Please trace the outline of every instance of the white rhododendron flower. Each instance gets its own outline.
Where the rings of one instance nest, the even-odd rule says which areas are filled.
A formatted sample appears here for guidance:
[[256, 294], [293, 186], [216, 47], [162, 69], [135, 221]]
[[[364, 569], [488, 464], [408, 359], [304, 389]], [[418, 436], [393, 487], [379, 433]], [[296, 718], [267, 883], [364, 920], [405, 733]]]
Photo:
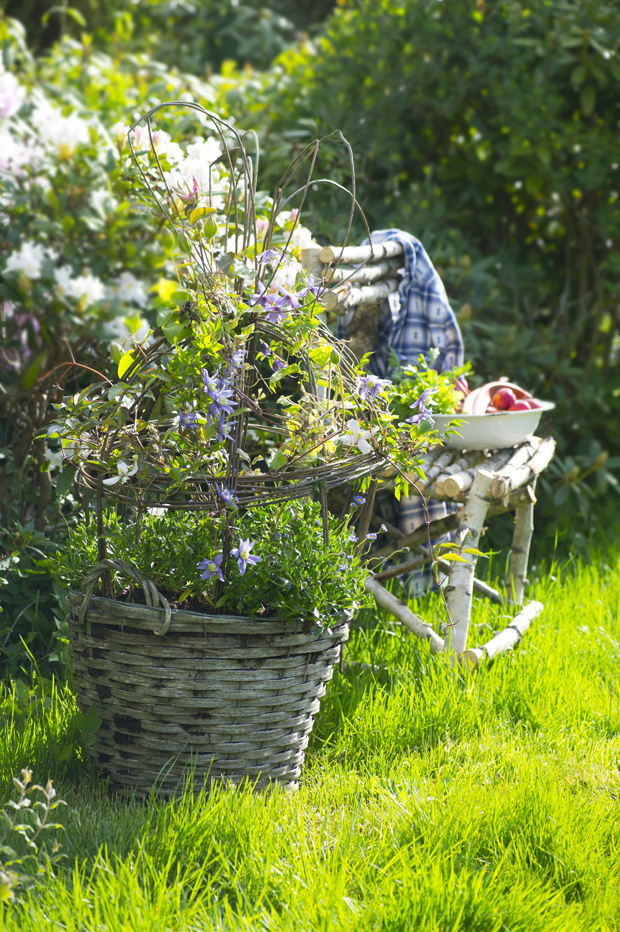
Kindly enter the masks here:
[[7, 72], [4, 65], [2, 55], [2, 51], [0, 51], [0, 117], [8, 118], [14, 116], [19, 110], [26, 96], [25, 90], [19, 83], [16, 77], [11, 72]]
[[222, 155], [220, 143], [212, 137], [205, 139], [201, 137], [197, 137], [193, 143], [187, 146], [187, 156], [191, 159], [206, 163], [210, 165]]
[[110, 136], [116, 140], [122, 140], [125, 146], [127, 142], [127, 134], [129, 133], [130, 127], [122, 121], [119, 121], [111, 126], [109, 130]]
[[21, 140], [5, 130], [0, 130], [0, 172], [15, 175], [22, 174], [25, 166], [34, 166], [40, 159], [43, 153], [40, 148]]
[[[161, 130], [157, 130], [152, 133], [152, 141], [158, 155], [166, 157], [170, 162], [177, 162], [183, 159], [183, 151], [179, 144], [172, 142], [168, 133]], [[145, 135], [148, 142], [148, 130]]]
[[28, 278], [32, 280], [40, 279], [43, 261], [50, 255], [48, 250], [40, 244], [28, 242], [24, 242], [20, 249], [12, 253], [9, 257], [6, 266], [6, 271], [11, 271], [24, 274]]
[[111, 211], [114, 211], [118, 206], [118, 202], [110, 193], [106, 188], [102, 188], [93, 190], [90, 195], [91, 204], [98, 214], [104, 217]]
[[89, 124], [74, 112], [68, 116], [63, 116], [61, 111], [46, 101], [39, 101], [33, 116], [33, 122], [43, 143], [59, 152], [73, 152], [77, 146], [88, 142], [90, 137]]
[[112, 297], [128, 303], [134, 303], [141, 307], [145, 307], [148, 303], [148, 295], [142, 283], [129, 271], [124, 271], [117, 280], [108, 284], [108, 294]]
[[287, 263], [280, 266], [275, 273], [273, 280], [276, 284], [288, 291], [292, 290], [295, 284], [296, 278], [298, 274], [303, 268], [299, 262], [292, 257]]
[[54, 270], [54, 276], [60, 292], [66, 297], [79, 301], [83, 299], [87, 307], [105, 298], [105, 289], [102, 281], [89, 273], [72, 279], [72, 269], [67, 265]]
[[356, 446], [362, 453], [367, 454], [372, 452], [372, 448], [368, 441], [371, 436], [371, 431], [363, 429], [357, 419], [350, 419], [346, 424], [346, 432], [342, 434], [340, 438], [343, 444], [347, 446]]
[[319, 244], [314, 239], [310, 230], [306, 227], [297, 225], [293, 231], [291, 239], [291, 244], [302, 249], [317, 247]]

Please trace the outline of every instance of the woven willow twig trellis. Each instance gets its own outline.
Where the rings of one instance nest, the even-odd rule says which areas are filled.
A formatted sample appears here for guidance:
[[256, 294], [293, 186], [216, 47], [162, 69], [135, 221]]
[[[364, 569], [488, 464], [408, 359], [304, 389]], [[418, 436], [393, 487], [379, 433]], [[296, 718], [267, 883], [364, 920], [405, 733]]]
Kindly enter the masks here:
[[[322, 139], [308, 146], [295, 160], [275, 188], [264, 237], [259, 241], [256, 199], [258, 144], [252, 133], [252, 153], [246, 151], [243, 137], [233, 126], [196, 104], [175, 101], [152, 108], [131, 130], [128, 139], [145, 200], [166, 222], [178, 281], [176, 302], [163, 309], [160, 324], [150, 341], [138, 342], [118, 359], [118, 381], [105, 378], [68, 403], [62, 436], [66, 454], [75, 467], [77, 482], [96, 497], [100, 525], [105, 499], [135, 508], [138, 514], [151, 507], [221, 511], [221, 491], [226, 488], [243, 508], [318, 494], [322, 505], [324, 536], [328, 536], [326, 492], [335, 486], [360, 480], [382, 471], [397, 452], [409, 466], [425, 440], [407, 428], [395, 428], [388, 414], [386, 398], [374, 392], [360, 393], [360, 364], [321, 320], [318, 300], [328, 286], [304, 275], [300, 264], [297, 291], [288, 291], [276, 282], [311, 185], [335, 183], [313, 176]], [[167, 163], [171, 145], [151, 123], [168, 107], [182, 107], [195, 111], [213, 135], [193, 148], [211, 153], [198, 179]], [[299, 203], [296, 216], [277, 249], [275, 239], [282, 208], [295, 197]], [[357, 207], [352, 153], [342, 134], [333, 134], [346, 146], [352, 168], [345, 242]], [[280, 405], [278, 369], [294, 380], [293, 393]], [[284, 194], [307, 162], [309, 167], [304, 183], [285, 198]], [[100, 560], [108, 554], [101, 534]], [[266, 451], [278, 452], [269, 461]]]

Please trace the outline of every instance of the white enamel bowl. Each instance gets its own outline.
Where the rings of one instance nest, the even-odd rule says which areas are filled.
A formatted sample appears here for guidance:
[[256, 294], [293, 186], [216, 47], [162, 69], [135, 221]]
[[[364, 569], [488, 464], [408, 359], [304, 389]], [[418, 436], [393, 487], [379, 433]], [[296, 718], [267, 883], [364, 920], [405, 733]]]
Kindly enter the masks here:
[[440, 414], [433, 415], [434, 426], [443, 437], [450, 421], [459, 421], [458, 433], [452, 433], [442, 441], [448, 449], [463, 450], [477, 450], [498, 449], [514, 446], [532, 436], [536, 430], [543, 413], [551, 410], [556, 406], [551, 402], [539, 401], [539, 409], [511, 412], [507, 411], [480, 415]]

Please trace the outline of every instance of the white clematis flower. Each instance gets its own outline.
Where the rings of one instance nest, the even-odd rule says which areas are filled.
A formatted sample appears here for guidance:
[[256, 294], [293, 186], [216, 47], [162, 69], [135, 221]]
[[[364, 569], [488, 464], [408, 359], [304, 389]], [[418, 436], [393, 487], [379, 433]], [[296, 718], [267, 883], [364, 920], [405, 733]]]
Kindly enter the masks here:
[[125, 461], [120, 460], [117, 466], [117, 476], [108, 478], [103, 480], [103, 484], [109, 486], [114, 485], [120, 481], [123, 484], [127, 482], [129, 478], [136, 474], [138, 470], [138, 465], [136, 461], [131, 468]]
[[372, 435], [370, 430], [366, 430], [362, 428], [357, 419], [350, 419], [346, 424], [346, 432], [342, 434], [340, 438], [343, 444], [347, 446], [356, 446], [362, 453], [367, 454], [372, 452], [372, 448], [368, 440]]
[[44, 453], [44, 457], [49, 461], [49, 467], [50, 471], [55, 470], [61, 468], [63, 460], [63, 455], [62, 451], [55, 452], [48, 450]]

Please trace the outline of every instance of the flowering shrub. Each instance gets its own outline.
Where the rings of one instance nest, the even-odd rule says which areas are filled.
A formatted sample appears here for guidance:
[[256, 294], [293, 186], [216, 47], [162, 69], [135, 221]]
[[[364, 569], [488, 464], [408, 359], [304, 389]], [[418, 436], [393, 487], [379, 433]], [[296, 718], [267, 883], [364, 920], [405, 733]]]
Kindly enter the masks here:
[[[16, 669], [25, 656], [22, 638], [40, 662], [49, 652], [57, 627], [54, 588], [45, 568], [46, 537], [61, 533], [81, 507], [72, 472], [57, 450], [50, 450], [44, 437], [34, 435], [51, 420], [59, 376], [67, 389], [77, 392], [91, 380], [103, 348], [113, 339], [126, 347], [147, 333], [161, 295], [170, 287], [165, 251], [159, 242], [160, 229], [148, 212], [136, 209], [125, 172], [125, 160], [112, 129], [143, 100], [156, 96], [182, 96], [186, 94], [213, 104], [215, 90], [201, 81], [173, 73], [142, 55], [115, 59], [94, 50], [87, 35], [80, 43], [66, 40], [47, 57], [34, 63], [24, 43], [22, 28], [5, 17], [0, 20], [1, 67], [0, 72], [0, 456], [0, 597], [4, 610], [0, 617], [0, 664]], [[183, 137], [184, 125], [168, 122], [170, 136]]]
[[[216, 606], [227, 612], [295, 620], [300, 619], [329, 624], [340, 615], [350, 613], [365, 602], [363, 583], [366, 572], [361, 564], [355, 534], [344, 524], [330, 518], [329, 546], [324, 546], [319, 504], [306, 501], [255, 508], [240, 516], [236, 511], [228, 516], [229, 533], [238, 546], [232, 549], [229, 560], [229, 586], [223, 587], [221, 597], [216, 598], [216, 582], [222, 579], [223, 555], [219, 552], [224, 519], [201, 513], [145, 514], [138, 530], [136, 523], [123, 521], [113, 511], [106, 514], [105, 529], [110, 555], [134, 565], [182, 608], [212, 612]], [[95, 523], [88, 526], [80, 525], [69, 532], [68, 545], [54, 555], [52, 562], [55, 574], [63, 584], [78, 587], [82, 579], [98, 561]], [[119, 575], [115, 583], [116, 593], [120, 595], [128, 581]], [[133, 600], [141, 593], [136, 591], [126, 595]]]

